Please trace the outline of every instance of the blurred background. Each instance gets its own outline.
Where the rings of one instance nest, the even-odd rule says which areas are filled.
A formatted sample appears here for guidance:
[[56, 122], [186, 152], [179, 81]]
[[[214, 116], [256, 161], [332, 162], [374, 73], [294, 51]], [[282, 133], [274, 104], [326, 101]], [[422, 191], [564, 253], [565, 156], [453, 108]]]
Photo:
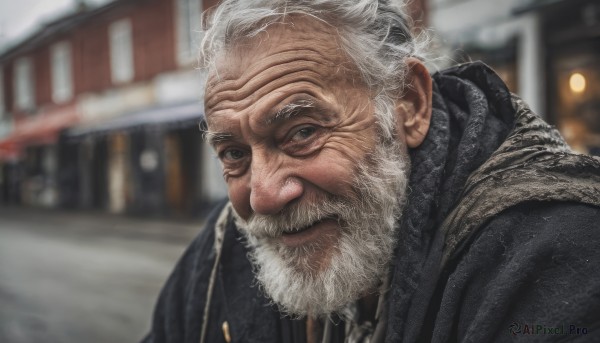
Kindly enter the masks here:
[[[180, 254], [201, 228], [202, 219], [215, 201], [227, 195], [218, 164], [209, 147], [203, 142], [197, 126], [203, 117], [202, 80], [195, 57], [201, 12], [215, 5], [217, 0], [23, 0], [0, 2], [0, 342], [137, 342], [149, 328], [152, 309], [160, 288]], [[512, 91], [521, 95], [535, 111], [558, 128], [576, 151], [600, 156], [600, 2], [592, 0], [414, 0], [407, 6], [420, 31], [433, 37], [432, 63], [438, 68], [473, 60], [482, 60], [495, 69]]]

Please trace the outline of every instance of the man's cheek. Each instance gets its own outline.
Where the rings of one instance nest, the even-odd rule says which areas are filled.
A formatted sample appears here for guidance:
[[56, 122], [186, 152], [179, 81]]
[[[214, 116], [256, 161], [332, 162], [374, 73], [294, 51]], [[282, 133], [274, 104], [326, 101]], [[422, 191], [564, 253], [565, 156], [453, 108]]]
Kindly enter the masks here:
[[250, 192], [249, 183], [244, 183], [244, 181], [240, 179], [230, 179], [228, 182], [228, 191], [229, 199], [233, 205], [234, 209], [237, 213], [242, 219], [247, 220], [250, 216], [252, 214], [252, 210], [250, 206]]
[[[316, 192], [325, 192], [332, 195], [343, 196], [349, 196], [352, 190], [352, 181], [355, 174], [355, 167], [357, 166], [347, 159], [342, 159], [339, 155], [331, 156], [320, 156], [317, 160], [307, 163], [297, 170], [297, 175], [301, 177], [308, 185], [306, 189], [307, 193]], [[312, 186], [317, 187], [314, 190]]]

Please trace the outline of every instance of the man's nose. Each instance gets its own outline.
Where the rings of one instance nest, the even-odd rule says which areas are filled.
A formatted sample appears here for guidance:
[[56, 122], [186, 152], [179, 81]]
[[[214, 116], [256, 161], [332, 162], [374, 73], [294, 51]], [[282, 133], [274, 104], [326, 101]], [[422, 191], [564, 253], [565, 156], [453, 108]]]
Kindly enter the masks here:
[[256, 213], [266, 215], [272, 215], [278, 213], [288, 204], [302, 195], [303, 191], [303, 186], [301, 181], [296, 177], [290, 175], [280, 170], [270, 170], [265, 165], [260, 167], [252, 168], [251, 185], [250, 203], [252, 210]]

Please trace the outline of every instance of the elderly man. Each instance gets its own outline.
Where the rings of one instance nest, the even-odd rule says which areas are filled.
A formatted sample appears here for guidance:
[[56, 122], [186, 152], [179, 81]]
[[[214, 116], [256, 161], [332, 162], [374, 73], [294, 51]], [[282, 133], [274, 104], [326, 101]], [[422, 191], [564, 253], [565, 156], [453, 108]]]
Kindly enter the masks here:
[[230, 199], [216, 209], [202, 233], [183, 256], [161, 294], [147, 342], [489, 342], [524, 338], [536, 341], [567, 340], [589, 341], [600, 336], [600, 231], [600, 160], [572, 153], [556, 131], [528, 109], [489, 68], [477, 62], [430, 75], [402, 8], [384, 0], [226, 0], [211, 14], [202, 44], [202, 59], [208, 71], [205, 99], [208, 141], [221, 161]]

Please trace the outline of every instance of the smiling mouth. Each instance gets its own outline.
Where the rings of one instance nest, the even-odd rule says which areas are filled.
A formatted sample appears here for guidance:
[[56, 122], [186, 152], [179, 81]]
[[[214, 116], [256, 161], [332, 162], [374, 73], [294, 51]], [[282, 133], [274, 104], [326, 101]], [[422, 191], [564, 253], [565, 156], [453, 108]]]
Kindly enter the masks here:
[[287, 229], [283, 230], [283, 235], [292, 235], [296, 234], [301, 233], [317, 225], [327, 219], [330, 219], [328, 218], [323, 218], [304, 227], [300, 228], [295, 228]]
[[309, 243], [316, 242], [326, 236], [331, 236], [339, 232], [339, 225], [337, 220], [332, 218], [325, 218], [299, 229], [293, 229], [285, 232], [280, 236], [279, 241], [283, 244], [289, 247], [298, 247]]

